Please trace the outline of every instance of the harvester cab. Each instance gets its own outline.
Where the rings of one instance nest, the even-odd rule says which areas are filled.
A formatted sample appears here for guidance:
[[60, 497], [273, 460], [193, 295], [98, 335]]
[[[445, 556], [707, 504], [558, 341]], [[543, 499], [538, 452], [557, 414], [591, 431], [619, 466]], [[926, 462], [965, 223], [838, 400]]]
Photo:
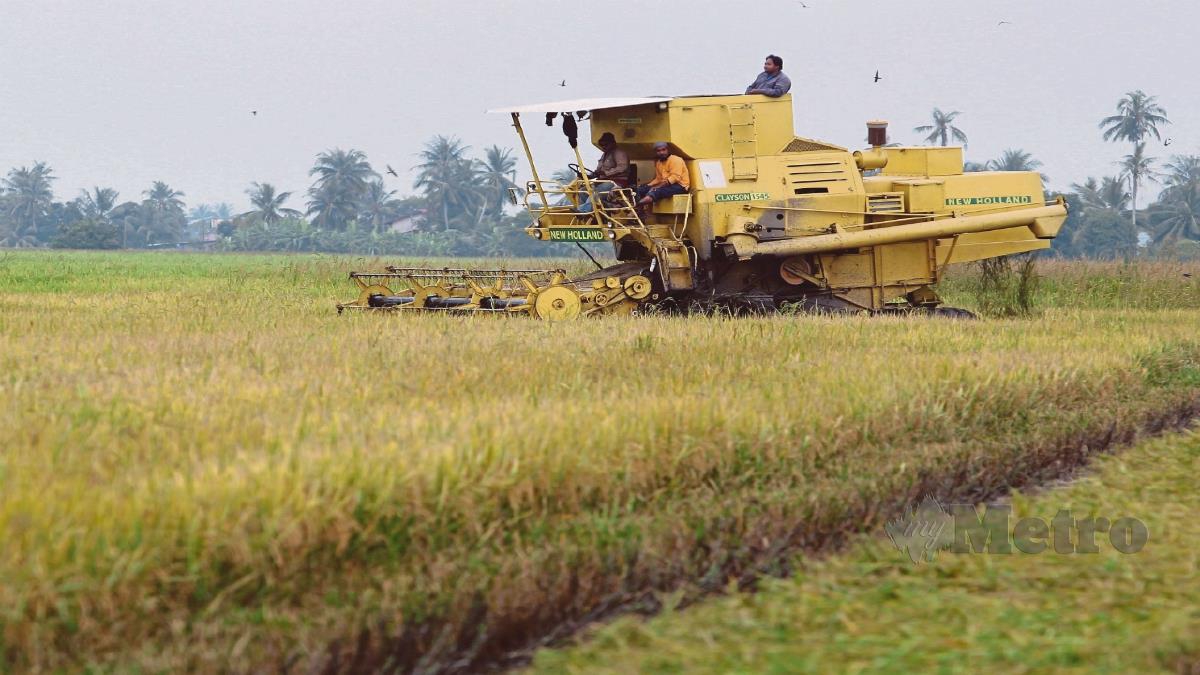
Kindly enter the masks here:
[[[867, 122], [869, 148], [856, 151], [794, 134], [791, 96], [719, 95], [573, 100], [493, 110], [510, 115], [529, 162], [532, 179], [512, 196], [532, 217], [526, 234], [545, 242], [610, 242], [617, 264], [580, 277], [570, 278], [561, 270], [436, 270], [391, 267], [385, 272], [351, 272], [360, 296], [338, 308], [502, 312], [552, 319], [634, 312], [643, 306], [770, 311], [789, 305], [802, 309], [858, 312], [928, 311], [959, 315], [942, 307], [934, 289], [947, 265], [1048, 248], [1067, 215], [1062, 198], [1047, 203], [1040, 175], [1035, 172], [964, 172], [961, 147], [888, 147], [885, 122]], [[529, 149], [522, 114], [561, 128], [574, 154], [574, 179], [566, 182], [544, 179]], [[635, 183], [655, 175], [654, 144], [661, 142], [685, 162], [691, 189], [638, 209]], [[630, 181], [600, 180], [586, 172], [579, 142], [583, 122], [594, 145], [610, 133], [631, 160]]]

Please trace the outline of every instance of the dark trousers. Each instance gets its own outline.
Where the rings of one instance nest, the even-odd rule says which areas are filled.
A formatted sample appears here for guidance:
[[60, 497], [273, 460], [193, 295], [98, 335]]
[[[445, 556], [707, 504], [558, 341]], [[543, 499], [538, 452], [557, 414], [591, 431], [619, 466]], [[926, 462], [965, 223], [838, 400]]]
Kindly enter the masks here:
[[642, 185], [637, 187], [636, 195], [638, 201], [649, 195], [654, 202], [664, 198], [687, 193], [687, 189], [678, 184], [672, 184], [668, 183], [663, 185], [651, 188], [649, 185]]

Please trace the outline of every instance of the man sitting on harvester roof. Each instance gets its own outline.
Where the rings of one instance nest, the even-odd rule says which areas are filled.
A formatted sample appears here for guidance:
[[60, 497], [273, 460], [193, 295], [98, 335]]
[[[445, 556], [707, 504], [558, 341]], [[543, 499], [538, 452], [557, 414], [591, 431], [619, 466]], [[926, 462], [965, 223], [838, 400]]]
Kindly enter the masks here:
[[690, 180], [687, 168], [682, 158], [671, 153], [668, 144], [664, 142], [656, 142], [654, 146], [655, 158], [655, 178], [637, 188], [638, 208], [643, 209], [654, 202], [664, 198], [687, 193], [690, 187]]
[[759, 94], [774, 97], [781, 97], [790, 90], [791, 84], [790, 78], [782, 72], [783, 62], [782, 58], [773, 54], [768, 55], [765, 59], [763, 72], [759, 74], [752, 84], [747, 87], [745, 94]]

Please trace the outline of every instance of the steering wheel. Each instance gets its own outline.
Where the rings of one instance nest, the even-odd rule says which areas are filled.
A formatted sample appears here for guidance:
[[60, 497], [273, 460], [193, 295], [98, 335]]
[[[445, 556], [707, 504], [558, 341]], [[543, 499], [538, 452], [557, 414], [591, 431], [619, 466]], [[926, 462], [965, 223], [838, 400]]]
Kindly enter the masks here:
[[583, 170], [578, 164], [574, 163], [568, 164], [568, 169], [574, 172], [578, 180], [583, 180]]

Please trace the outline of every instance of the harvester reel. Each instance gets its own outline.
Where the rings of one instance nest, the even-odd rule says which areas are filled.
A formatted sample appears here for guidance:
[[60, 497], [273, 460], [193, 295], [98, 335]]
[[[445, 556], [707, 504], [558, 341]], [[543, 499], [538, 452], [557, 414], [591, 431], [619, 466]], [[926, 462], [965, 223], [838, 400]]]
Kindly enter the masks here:
[[426, 287], [414, 281], [411, 284], [411, 290], [414, 298], [413, 307], [424, 307], [425, 302], [430, 295], [436, 295], [437, 285], [433, 285]]
[[540, 318], [552, 321], [573, 319], [579, 315], [582, 308], [582, 304], [579, 294], [573, 289], [563, 286], [550, 286], [539, 291], [534, 302], [534, 312]]
[[370, 297], [377, 295], [392, 296], [393, 292], [386, 286], [382, 285], [368, 285], [363, 287], [357, 300], [356, 304], [361, 307], [370, 307]]

